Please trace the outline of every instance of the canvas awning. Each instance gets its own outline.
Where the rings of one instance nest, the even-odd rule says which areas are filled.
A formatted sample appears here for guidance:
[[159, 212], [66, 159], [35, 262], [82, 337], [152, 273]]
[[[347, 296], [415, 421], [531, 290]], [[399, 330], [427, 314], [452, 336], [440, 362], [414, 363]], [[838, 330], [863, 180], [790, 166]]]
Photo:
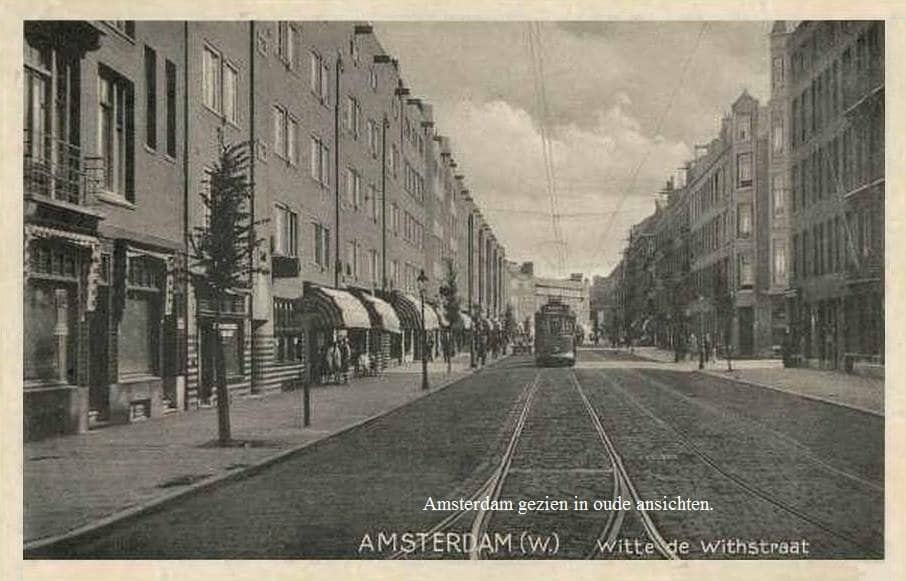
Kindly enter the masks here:
[[371, 320], [367, 310], [360, 300], [347, 291], [312, 285], [305, 292], [302, 302], [304, 314], [313, 320], [315, 326], [343, 329], [371, 329]]
[[369, 314], [373, 327], [395, 333], [401, 333], [401, 326], [399, 317], [393, 307], [387, 302], [382, 299], [364, 291], [354, 290], [350, 292], [361, 300]]
[[[398, 291], [393, 291], [386, 297], [399, 316], [402, 328], [409, 329], [421, 329], [422, 325], [421, 316], [421, 301], [417, 298], [409, 294]], [[436, 313], [428, 303], [425, 303], [425, 330], [432, 330], [440, 327]]]

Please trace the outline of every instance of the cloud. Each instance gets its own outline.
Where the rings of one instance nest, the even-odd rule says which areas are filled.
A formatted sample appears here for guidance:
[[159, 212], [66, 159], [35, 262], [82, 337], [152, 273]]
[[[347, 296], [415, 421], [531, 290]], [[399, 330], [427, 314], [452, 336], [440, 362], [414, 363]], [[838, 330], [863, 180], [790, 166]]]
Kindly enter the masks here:
[[609, 213], [619, 208], [621, 212], [613, 217], [612, 230], [628, 229], [635, 217], [653, 209], [653, 194], [662, 184], [665, 176], [658, 165], [643, 166], [634, 182], [629, 178], [644, 158], [657, 158], [675, 168], [691, 155], [691, 148], [685, 143], [652, 138], [642, 134], [640, 123], [625, 109], [626, 101], [618, 98], [607, 110], [598, 113], [589, 128], [574, 124], [558, 127], [552, 136], [556, 196], [554, 201], [567, 249], [567, 263], [561, 272], [551, 217], [552, 208], [544, 168], [540, 128], [528, 112], [503, 101], [484, 103], [460, 102], [440, 112], [455, 130], [451, 136], [457, 159], [485, 215], [506, 245], [510, 259], [537, 261], [541, 272], [556, 274], [573, 271], [603, 272], [610, 259], [609, 250], [618, 243], [617, 237], [605, 236], [604, 227], [612, 221]]
[[[544, 117], [554, 152], [558, 207], [569, 248], [568, 272], [606, 273], [619, 258], [628, 228], [653, 210], [653, 195], [691, 154], [693, 144], [707, 142], [717, 133], [719, 120], [744, 88], [763, 101], [768, 93], [768, 24], [761, 22], [709, 22], [703, 31], [701, 22], [619, 22], [541, 23], [540, 36], [529, 43], [528, 22], [447, 22], [401, 23], [377, 22], [374, 27], [384, 47], [400, 59], [403, 74], [415, 93], [434, 104], [438, 130], [452, 139], [455, 155], [470, 185], [507, 248], [508, 257], [537, 261], [540, 272], [553, 273], [557, 268], [541, 147], [540, 124]], [[541, 57], [547, 108], [545, 117], [538, 105], [531, 50]], [[610, 221], [607, 213], [619, 209], [608, 232], [602, 232]]]

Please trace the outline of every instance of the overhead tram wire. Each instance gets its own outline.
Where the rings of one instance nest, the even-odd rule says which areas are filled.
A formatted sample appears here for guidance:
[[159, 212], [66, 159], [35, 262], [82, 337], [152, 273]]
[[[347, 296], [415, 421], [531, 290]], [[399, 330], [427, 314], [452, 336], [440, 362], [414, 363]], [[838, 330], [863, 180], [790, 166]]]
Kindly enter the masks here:
[[[703, 37], [709, 24], [706, 20], [700, 27], [694, 46], [681, 67], [679, 79], [672, 92], [669, 99], [656, 124], [655, 135], [659, 135], [664, 122], [672, 107], [676, 97], [682, 87], [688, 68], [699, 48]], [[602, 248], [604, 248], [611, 230], [616, 213], [621, 209], [623, 204], [634, 187], [639, 172], [653, 151], [654, 145], [653, 142], [641, 160], [635, 167], [630, 176], [629, 183], [619, 198], [613, 214], [602, 232]]]
[[561, 272], [565, 271], [567, 247], [560, 228], [556, 196], [556, 180], [553, 163], [553, 154], [547, 129], [547, 122], [548, 112], [544, 80], [543, 63], [541, 53], [540, 24], [533, 27], [533, 23], [527, 23], [527, 36], [532, 67], [533, 83], [539, 115], [539, 126], [542, 143], [542, 156], [547, 184], [552, 228], [555, 239], [558, 243], [557, 258]]

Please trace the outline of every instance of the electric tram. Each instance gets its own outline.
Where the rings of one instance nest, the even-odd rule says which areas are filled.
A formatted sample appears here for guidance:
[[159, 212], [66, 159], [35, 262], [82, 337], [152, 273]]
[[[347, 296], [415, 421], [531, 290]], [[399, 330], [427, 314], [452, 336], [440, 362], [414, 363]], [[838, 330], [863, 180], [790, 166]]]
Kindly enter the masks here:
[[537, 366], [552, 366], [559, 365], [574, 366], [576, 359], [576, 315], [569, 307], [558, 299], [552, 298], [535, 313], [535, 361]]

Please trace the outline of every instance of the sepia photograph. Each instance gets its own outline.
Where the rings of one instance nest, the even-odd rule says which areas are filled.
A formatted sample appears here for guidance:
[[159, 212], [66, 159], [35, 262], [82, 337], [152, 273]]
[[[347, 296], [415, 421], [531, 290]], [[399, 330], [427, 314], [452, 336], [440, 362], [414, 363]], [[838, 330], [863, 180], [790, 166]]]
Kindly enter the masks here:
[[22, 20], [18, 72], [21, 184], [21, 278], [21, 373], [10, 392], [21, 401], [21, 556], [25, 560], [804, 560], [885, 561], [885, 547], [885, 335], [885, 19], [648, 20], [386, 20], [239, 17], [224, 10], [224, 20], [84, 20], [64, 17]]

